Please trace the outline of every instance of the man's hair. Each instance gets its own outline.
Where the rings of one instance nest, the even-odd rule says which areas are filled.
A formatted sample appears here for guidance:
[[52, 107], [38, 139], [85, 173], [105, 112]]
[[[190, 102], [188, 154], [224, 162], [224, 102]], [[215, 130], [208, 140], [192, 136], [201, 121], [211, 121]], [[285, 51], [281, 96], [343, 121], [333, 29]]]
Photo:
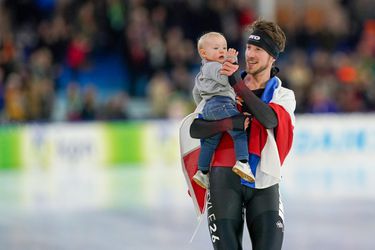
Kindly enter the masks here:
[[208, 32], [199, 37], [197, 42], [197, 46], [198, 52], [203, 46], [203, 44], [206, 39], [212, 36], [220, 36], [225, 38], [224, 35], [218, 32]]
[[273, 41], [279, 50], [279, 52], [283, 52], [285, 48], [286, 38], [285, 34], [278, 24], [274, 22], [267, 21], [260, 19], [258, 19], [251, 24], [249, 28], [250, 32], [251, 33], [255, 31], [256, 30], [260, 30], [266, 33]]

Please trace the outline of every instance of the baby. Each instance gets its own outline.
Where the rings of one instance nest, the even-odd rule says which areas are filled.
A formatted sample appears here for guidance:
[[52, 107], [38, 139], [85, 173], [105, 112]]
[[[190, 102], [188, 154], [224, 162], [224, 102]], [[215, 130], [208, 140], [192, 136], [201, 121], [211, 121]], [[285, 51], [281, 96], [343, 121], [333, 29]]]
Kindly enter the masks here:
[[[218, 120], [238, 115], [240, 114], [236, 107], [235, 93], [228, 81], [228, 76], [220, 74], [220, 70], [224, 62], [228, 61], [232, 63], [237, 63], [237, 58], [238, 52], [231, 48], [227, 51], [227, 42], [225, 38], [222, 34], [215, 32], [210, 32], [201, 36], [198, 41], [197, 46], [199, 54], [202, 59], [202, 65], [195, 79], [195, 85], [193, 89], [193, 96], [197, 106], [202, 100], [206, 100], [202, 113], [203, 119], [208, 120]], [[247, 136], [245, 131], [237, 131], [231, 130], [227, 131], [231, 136], [234, 142], [234, 146], [236, 155], [236, 162], [232, 170], [242, 178], [250, 182], [254, 182], [255, 178], [251, 171], [248, 161], [248, 143]], [[217, 134], [209, 138], [204, 139], [201, 144], [201, 149], [198, 164], [198, 170], [193, 177], [194, 181], [203, 188], [209, 188], [209, 182], [208, 173], [213, 154], [220, 141], [222, 134]]]

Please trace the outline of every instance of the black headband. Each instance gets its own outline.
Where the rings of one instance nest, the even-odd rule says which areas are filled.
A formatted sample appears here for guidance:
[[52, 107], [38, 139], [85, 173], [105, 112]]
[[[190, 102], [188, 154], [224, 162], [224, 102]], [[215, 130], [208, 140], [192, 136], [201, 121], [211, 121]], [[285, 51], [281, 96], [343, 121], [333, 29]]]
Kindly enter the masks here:
[[277, 59], [279, 55], [280, 52], [277, 46], [271, 37], [265, 32], [258, 29], [255, 29], [250, 35], [248, 39], [247, 43], [250, 44], [260, 47], [269, 53], [273, 58]]

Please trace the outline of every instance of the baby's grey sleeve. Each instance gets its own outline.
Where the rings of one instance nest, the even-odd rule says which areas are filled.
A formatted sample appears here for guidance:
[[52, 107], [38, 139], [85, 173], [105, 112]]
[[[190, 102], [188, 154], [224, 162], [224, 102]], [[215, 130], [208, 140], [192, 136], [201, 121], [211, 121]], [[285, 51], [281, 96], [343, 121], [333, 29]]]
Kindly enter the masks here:
[[202, 100], [202, 98], [197, 87], [195, 85], [192, 91], [193, 98], [197, 106]]
[[203, 70], [203, 74], [209, 78], [220, 84], [225, 86], [229, 84], [228, 81], [228, 77], [225, 75], [220, 74], [220, 69], [221, 71], [222, 64], [221, 64], [217, 62], [211, 62], [204, 65]]

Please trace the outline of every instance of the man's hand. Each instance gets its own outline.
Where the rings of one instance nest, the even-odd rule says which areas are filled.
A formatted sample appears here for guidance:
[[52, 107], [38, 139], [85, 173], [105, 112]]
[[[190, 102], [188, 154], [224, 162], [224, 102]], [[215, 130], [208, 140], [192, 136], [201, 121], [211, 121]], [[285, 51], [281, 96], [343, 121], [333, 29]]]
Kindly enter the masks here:
[[238, 70], [239, 66], [240, 65], [234, 64], [233, 64], [227, 61], [228, 62], [224, 62], [221, 68], [220, 73], [220, 74], [228, 76], [234, 75], [233, 74]]
[[250, 119], [247, 115], [243, 114], [241, 114], [231, 117], [232, 126], [232, 130], [240, 131], [244, 131], [249, 127], [250, 123]]
[[249, 127], [250, 123], [250, 118], [248, 117], [246, 117], [244, 124], [244, 130], [245, 130]]
[[243, 106], [243, 104], [244, 100], [239, 96], [236, 96], [236, 103], [241, 106]]

